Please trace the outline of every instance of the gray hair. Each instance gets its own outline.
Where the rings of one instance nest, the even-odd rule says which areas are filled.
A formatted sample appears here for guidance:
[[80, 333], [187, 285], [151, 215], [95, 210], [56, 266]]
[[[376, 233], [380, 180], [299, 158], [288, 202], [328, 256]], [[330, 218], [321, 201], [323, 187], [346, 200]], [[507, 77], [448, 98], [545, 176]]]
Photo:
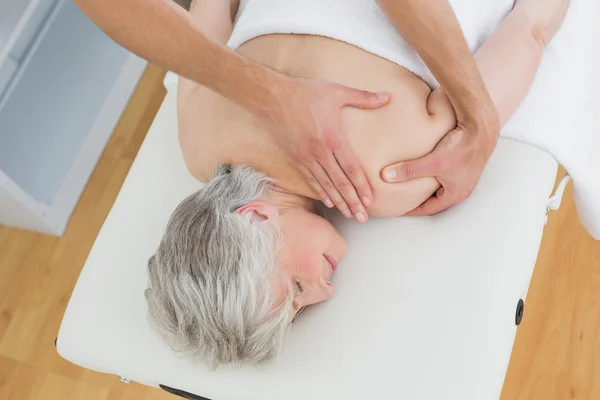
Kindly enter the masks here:
[[145, 291], [151, 322], [165, 342], [175, 351], [195, 359], [204, 359], [213, 369], [222, 364], [243, 363], [258, 365], [271, 361], [279, 354], [291, 317], [293, 297], [290, 290], [282, 304], [275, 306], [271, 281], [281, 241], [281, 234], [266, 224], [252, 219], [250, 214], [243, 215], [235, 212], [236, 209], [260, 198], [273, 182], [267, 176], [251, 168], [220, 165], [209, 183], [182, 201], [173, 213], [157, 251], [148, 262], [149, 288]]

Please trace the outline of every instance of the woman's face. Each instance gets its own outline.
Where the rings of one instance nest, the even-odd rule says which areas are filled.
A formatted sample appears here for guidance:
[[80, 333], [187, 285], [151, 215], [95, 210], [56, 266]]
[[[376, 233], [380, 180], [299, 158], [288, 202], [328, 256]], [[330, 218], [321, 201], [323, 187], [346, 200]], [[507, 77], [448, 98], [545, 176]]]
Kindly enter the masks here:
[[334, 285], [330, 282], [334, 272], [346, 251], [346, 242], [334, 227], [324, 218], [303, 208], [298, 207], [280, 210], [278, 222], [283, 238], [283, 246], [277, 258], [280, 279], [286, 292], [291, 285], [295, 294], [294, 305], [294, 315], [304, 307], [321, 302], [332, 297], [334, 293]]
[[282, 233], [283, 240], [282, 247], [276, 259], [276, 268], [273, 280], [274, 293], [276, 304], [280, 304], [287, 297], [290, 288], [295, 292], [293, 316], [297, 314], [302, 308], [331, 298], [334, 293], [334, 287], [331, 281], [332, 275], [346, 252], [346, 242], [333, 226], [327, 220], [304, 207], [299, 206], [287, 207], [280, 207], [264, 202], [254, 202], [240, 208], [236, 211], [242, 213], [250, 212], [254, 213], [254, 218], [273, 225]]

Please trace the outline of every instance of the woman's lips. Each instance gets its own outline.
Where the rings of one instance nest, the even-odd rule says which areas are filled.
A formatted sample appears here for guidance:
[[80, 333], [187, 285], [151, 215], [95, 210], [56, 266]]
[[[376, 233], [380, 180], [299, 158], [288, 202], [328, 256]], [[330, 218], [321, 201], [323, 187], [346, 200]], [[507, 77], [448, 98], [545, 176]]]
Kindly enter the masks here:
[[338, 264], [336, 260], [332, 257], [327, 254], [324, 254], [324, 256], [329, 263], [333, 271], [335, 271], [337, 268]]

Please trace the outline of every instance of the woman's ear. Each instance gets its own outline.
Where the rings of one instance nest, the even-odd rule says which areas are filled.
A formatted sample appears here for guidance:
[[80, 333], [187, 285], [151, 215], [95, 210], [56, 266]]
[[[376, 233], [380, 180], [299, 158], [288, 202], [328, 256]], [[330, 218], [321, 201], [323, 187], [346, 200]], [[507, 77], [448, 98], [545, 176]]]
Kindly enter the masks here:
[[279, 215], [278, 210], [276, 207], [268, 203], [260, 201], [255, 201], [242, 206], [235, 210], [236, 213], [244, 215], [251, 212], [252, 220], [258, 219], [264, 221], [269, 220], [273, 220], [277, 219]]

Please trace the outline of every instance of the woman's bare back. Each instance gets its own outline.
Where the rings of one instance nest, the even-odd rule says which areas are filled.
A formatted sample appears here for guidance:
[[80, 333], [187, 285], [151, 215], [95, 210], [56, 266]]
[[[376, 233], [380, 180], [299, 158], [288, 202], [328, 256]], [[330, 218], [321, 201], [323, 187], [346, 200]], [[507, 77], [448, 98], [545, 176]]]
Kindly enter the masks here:
[[[435, 178], [420, 179], [401, 184], [387, 184], [380, 177], [380, 170], [385, 166], [398, 161], [420, 157], [433, 149], [441, 137], [455, 126], [453, 110], [448, 101], [436, 102], [437, 106], [434, 110], [426, 109], [431, 90], [421, 79], [400, 66], [348, 44], [324, 37], [292, 35], [268, 35], [251, 40], [238, 49], [240, 53], [262, 64], [294, 76], [331, 81], [371, 91], [386, 91], [392, 94], [390, 103], [379, 110], [363, 110], [346, 107], [342, 112], [343, 129], [363, 167], [374, 192], [374, 201], [368, 210], [371, 215], [382, 216], [399, 215], [417, 206], [432, 194], [440, 186]], [[305, 183], [302, 175], [286, 158], [258, 120], [245, 110], [220, 96], [190, 81], [182, 80], [179, 87], [179, 132], [181, 148], [189, 169], [196, 178], [203, 181], [208, 180], [217, 161], [249, 165], [276, 179], [280, 185], [288, 190], [316, 199], [316, 193]], [[393, 206], [388, 205], [389, 199], [393, 199]]]

